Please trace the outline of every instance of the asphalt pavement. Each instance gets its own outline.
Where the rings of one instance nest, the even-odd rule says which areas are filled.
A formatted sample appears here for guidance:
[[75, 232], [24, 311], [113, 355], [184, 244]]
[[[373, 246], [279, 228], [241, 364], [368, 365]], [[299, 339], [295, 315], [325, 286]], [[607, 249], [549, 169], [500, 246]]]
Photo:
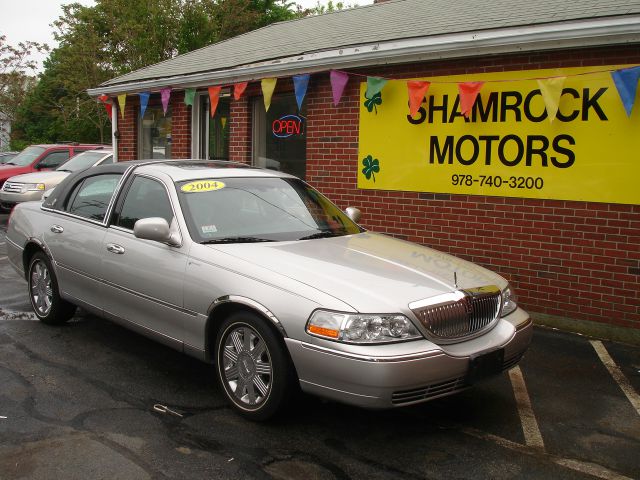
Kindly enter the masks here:
[[97, 317], [80, 312], [64, 327], [50, 327], [38, 322], [30, 311], [25, 282], [8, 266], [4, 236], [7, 215], [0, 215], [0, 479], [255, 479], [504, 479], [519, 478], [542, 479], [640, 479], [640, 348], [536, 327], [532, 346], [518, 367], [460, 394], [413, 407], [382, 411], [369, 411], [302, 396], [290, 413], [276, 421], [262, 424], [245, 421], [227, 407], [211, 367]]

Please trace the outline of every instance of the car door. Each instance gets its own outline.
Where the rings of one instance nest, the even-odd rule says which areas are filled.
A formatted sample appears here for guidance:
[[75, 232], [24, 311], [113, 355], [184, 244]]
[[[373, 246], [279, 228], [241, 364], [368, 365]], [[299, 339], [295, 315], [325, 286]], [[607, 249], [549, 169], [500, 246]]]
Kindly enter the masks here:
[[121, 178], [120, 172], [82, 177], [71, 189], [67, 198], [62, 199], [60, 209], [50, 209], [49, 224], [42, 235], [54, 261], [60, 289], [64, 297], [69, 298], [75, 303], [98, 310], [102, 309], [103, 297], [101, 286], [100, 274], [103, 240], [106, 230], [106, 214], [112, 197]]
[[169, 224], [180, 233], [175, 218], [175, 211], [165, 184], [157, 178], [136, 174], [125, 187], [123, 199], [119, 200], [103, 241], [102, 252], [102, 270], [107, 290], [105, 313], [116, 321], [123, 320], [135, 325], [140, 332], [175, 348], [182, 348], [185, 321], [193, 316], [183, 308], [183, 284], [187, 258], [186, 248], [171, 246], [157, 242], [136, 238], [133, 233], [135, 222], [141, 218], [160, 217], [166, 219]]

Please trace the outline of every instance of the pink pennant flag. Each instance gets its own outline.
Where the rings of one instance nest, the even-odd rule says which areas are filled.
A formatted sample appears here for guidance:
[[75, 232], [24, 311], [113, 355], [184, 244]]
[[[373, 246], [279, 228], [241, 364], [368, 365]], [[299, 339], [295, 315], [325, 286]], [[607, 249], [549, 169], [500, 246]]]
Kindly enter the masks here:
[[234, 84], [234, 98], [235, 100], [239, 100], [242, 96], [247, 87], [248, 83], [249, 82], [244, 82], [240, 83]]
[[409, 96], [409, 104], [410, 114], [413, 118], [416, 115], [425, 96], [430, 86], [430, 82], [424, 81], [407, 81], [408, 92]]
[[163, 112], [165, 116], [166, 115], [168, 107], [172, 89], [169, 87], [160, 90], [161, 96], [161, 100], [163, 108]]
[[213, 119], [219, 102], [219, 97], [221, 90], [222, 86], [214, 86], [208, 88], [209, 97], [210, 101], [210, 115]]
[[461, 112], [467, 119], [470, 114], [476, 99], [479, 93], [485, 82], [465, 82], [458, 84], [458, 88], [460, 97], [460, 104]]
[[349, 78], [348, 74], [340, 71], [332, 70], [330, 73], [330, 80], [332, 88], [333, 100], [334, 106], [338, 105], [343, 94], [345, 88], [348, 82]]

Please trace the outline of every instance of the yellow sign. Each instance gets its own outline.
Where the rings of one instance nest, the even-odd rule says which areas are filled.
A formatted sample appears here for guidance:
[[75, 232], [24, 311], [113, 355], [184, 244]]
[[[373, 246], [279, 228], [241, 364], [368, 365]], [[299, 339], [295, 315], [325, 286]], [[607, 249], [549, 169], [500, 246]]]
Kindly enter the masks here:
[[[409, 116], [407, 85], [405, 80], [388, 81], [379, 98], [365, 99], [366, 82], [361, 83], [358, 188], [409, 191], [640, 204], [640, 101], [636, 100], [632, 115], [628, 118], [609, 71], [625, 66], [600, 67], [508, 72], [429, 78], [432, 83], [415, 118]], [[537, 78], [566, 76], [556, 118], [549, 120]], [[461, 113], [457, 82], [486, 81], [467, 120]]]
[[187, 193], [197, 193], [213, 191], [222, 189], [226, 186], [224, 182], [208, 179], [210, 180], [200, 180], [192, 182], [186, 184], [181, 187], [181, 191]]

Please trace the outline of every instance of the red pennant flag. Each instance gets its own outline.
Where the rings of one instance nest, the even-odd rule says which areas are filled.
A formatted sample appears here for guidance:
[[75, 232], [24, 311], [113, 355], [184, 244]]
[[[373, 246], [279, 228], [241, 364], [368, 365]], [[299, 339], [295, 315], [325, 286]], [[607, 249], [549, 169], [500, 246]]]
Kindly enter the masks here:
[[407, 81], [408, 92], [409, 96], [409, 104], [410, 114], [413, 118], [416, 115], [425, 96], [430, 86], [430, 82], [424, 81]]
[[104, 103], [105, 108], [108, 115], [111, 120], [112, 118], [112, 104], [110, 103]]
[[210, 87], [208, 89], [210, 101], [210, 117], [214, 117], [219, 101], [219, 97], [221, 90], [222, 86], [216, 86]]
[[246, 88], [247, 88], [248, 82], [242, 82], [244, 83], [240, 83], [234, 84], [234, 98], [235, 100], [239, 100], [243, 94]]
[[463, 83], [459, 83], [458, 87], [460, 98], [460, 104], [461, 112], [467, 119], [471, 111], [474, 103], [481, 89], [485, 82], [467, 82]]

